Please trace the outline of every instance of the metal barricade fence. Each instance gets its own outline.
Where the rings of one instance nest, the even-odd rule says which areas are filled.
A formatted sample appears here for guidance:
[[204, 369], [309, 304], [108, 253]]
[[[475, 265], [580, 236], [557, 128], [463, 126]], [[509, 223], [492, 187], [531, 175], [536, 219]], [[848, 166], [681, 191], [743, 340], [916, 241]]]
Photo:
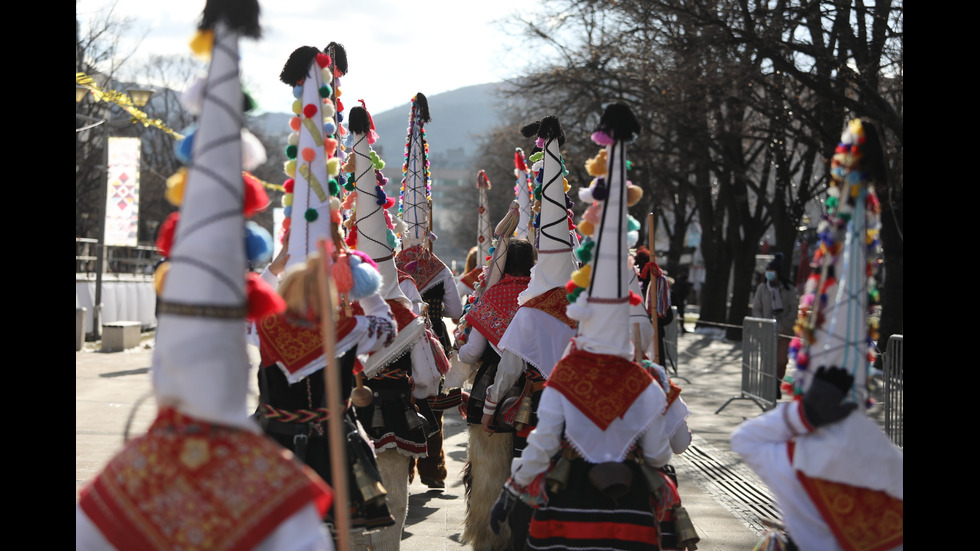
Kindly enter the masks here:
[[892, 335], [887, 342], [884, 360], [884, 413], [885, 431], [894, 444], [901, 448], [903, 444], [904, 394], [904, 343], [903, 335]]
[[683, 321], [678, 319], [678, 312], [676, 306], [671, 306], [671, 322], [664, 326], [664, 345], [666, 358], [663, 358], [661, 363], [669, 370], [672, 378], [680, 379], [689, 383], [690, 381], [678, 374], [678, 339], [680, 324]]
[[777, 352], [777, 338], [776, 321], [772, 319], [746, 317], [743, 321], [742, 348], [742, 371], [740, 395], [729, 399], [714, 413], [719, 414], [731, 401], [743, 399], [755, 402], [764, 412], [774, 408], [777, 402], [776, 392], [778, 383], [776, 374]]

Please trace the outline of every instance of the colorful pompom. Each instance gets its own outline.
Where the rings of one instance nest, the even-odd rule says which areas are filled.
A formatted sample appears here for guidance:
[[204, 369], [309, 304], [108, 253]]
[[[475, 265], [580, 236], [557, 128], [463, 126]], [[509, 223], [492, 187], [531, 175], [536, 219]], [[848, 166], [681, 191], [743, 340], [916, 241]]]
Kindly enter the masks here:
[[275, 315], [285, 311], [286, 304], [283, 298], [277, 293], [275, 289], [263, 280], [259, 274], [252, 272], [246, 273], [246, 289], [248, 304], [248, 310], [246, 316], [248, 320], [257, 321], [271, 315]]
[[179, 207], [182, 202], [187, 176], [187, 171], [186, 167], [181, 167], [175, 174], [168, 178], [166, 184], [167, 188], [165, 192], [166, 199], [173, 205]]
[[245, 242], [247, 258], [253, 265], [263, 264], [270, 260], [273, 252], [272, 237], [268, 231], [253, 221], [247, 221], [245, 224]]

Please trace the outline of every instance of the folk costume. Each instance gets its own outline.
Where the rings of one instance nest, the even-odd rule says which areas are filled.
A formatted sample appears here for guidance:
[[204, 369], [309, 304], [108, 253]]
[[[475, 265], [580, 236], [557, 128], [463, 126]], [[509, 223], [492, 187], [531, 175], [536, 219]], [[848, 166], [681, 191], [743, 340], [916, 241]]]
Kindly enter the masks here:
[[245, 213], [256, 207], [254, 191], [264, 196], [262, 188], [246, 192], [243, 171], [242, 110], [243, 100], [238, 68], [238, 36], [259, 37], [257, 3], [240, 1], [230, 13], [213, 0], [205, 6], [198, 43], [211, 61], [205, 83], [198, 89], [204, 93], [184, 191], [173, 194], [181, 204], [180, 221], [167, 238], [168, 270], [162, 275], [156, 346], [151, 374], [158, 414], [147, 433], [129, 441], [82, 491], [76, 509], [76, 549], [276, 549], [333, 549], [332, 543], [319, 520], [332, 501], [332, 490], [289, 452], [264, 437], [247, 412], [249, 362], [246, 351], [244, 322], [283, 308], [283, 301], [256, 276], [247, 273]]
[[869, 395], [868, 381], [873, 359], [873, 332], [868, 324], [869, 296], [874, 296], [871, 256], [877, 252], [878, 204], [871, 185], [885, 180], [880, 141], [873, 126], [856, 119], [847, 126], [831, 163], [832, 182], [826, 203], [829, 214], [820, 224], [821, 247], [813, 256], [813, 270], [800, 303], [797, 333], [789, 351], [797, 362], [790, 389], [797, 400], [779, 403], [775, 409], [745, 422], [731, 435], [732, 447], [770, 487], [782, 511], [787, 534], [800, 550], [882, 550], [903, 548], [903, 453], [865, 413]]
[[[413, 99], [410, 113], [398, 217], [405, 223], [401, 233], [401, 249], [395, 259], [397, 267], [411, 276], [425, 305], [428, 328], [439, 342], [443, 356], [448, 353], [452, 345], [452, 340], [443, 318], [458, 319], [462, 313], [462, 305], [451, 270], [433, 252], [433, 246], [431, 184], [429, 161], [429, 145], [425, 136], [425, 123], [432, 122], [426, 97], [420, 91]], [[451, 395], [441, 389], [436, 397], [430, 398], [428, 406], [438, 427], [427, 443], [429, 453], [427, 457], [418, 459], [416, 465], [422, 482], [433, 488], [444, 488], [447, 472], [443, 447], [442, 412], [459, 404], [459, 392]]]
[[392, 344], [372, 354], [363, 364], [364, 383], [374, 391], [374, 400], [369, 406], [355, 408], [357, 415], [374, 444], [383, 481], [388, 492], [388, 504], [397, 523], [372, 535], [374, 549], [391, 550], [398, 549], [408, 508], [408, 491], [411, 460], [427, 456], [427, 439], [434, 431], [435, 424], [427, 407], [427, 398], [438, 394], [442, 370], [448, 370], [448, 365], [440, 362], [427, 335], [424, 319], [411, 310], [412, 304], [399, 285], [394, 252], [399, 245], [388, 210], [396, 200], [387, 196], [384, 187], [388, 181], [381, 171], [385, 164], [370, 146], [377, 138], [370, 115], [363, 105], [351, 108], [348, 119], [353, 154], [345, 166], [349, 183], [353, 183], [353, 214], [348, 243], [374, 260], [385, 279], [382, 295], [391, 307], [398, 325], [398, 336]]
[[515, 171], [515, 197], [518, 203], [518, 207], [520, 216], [514, 236], [520, 239], [529, 239], [533, 232], [532, 221], [532, 206], [531, 195], [533, 192], [533, 185], [531, 173], [528, 169], [527, 164], [527, 160], [521, 148], [516, 148], [514, 157]]
[[[494, 414], [506, 393], [514, 386], [527, 387], [527, 396], [535, 401], [552, 369], [562, 356], [577, 328], [577, 322], [566, 315], [568, 301], [565, 286], [575, 266], [572, 247], [570, 211], [571, 203], [567, 195], [568, 185], [565, 179], [566, 170], [559, 150], [566, 138], [557, 117], [550, 116], [521, 128], [525, 137], [534, 137], [541, 151], [531, 156], [535, 175], [534, 208], [536, 214], [534, 222], [538, 259], [531, 271], [531, 278], [527, 288], [518, 296], [519, 308], [497, 345], [502, 356], [492, 384], [487, 389], [483, 414]], [[517, 449], [535, 423], [525, 419], [517, 433]]]
[[[486, 267], [485, 286], [479, 284], [473, 303], [468, 304], [456, 332], [456, 343], [459, 348], [457, 369], [463, 370], [471, 384], [465, 416], [468, 424], [467, 460], [463, 470], [463, 480], [467, 498], [462, 542], [472, 544], [475, 550], [507, 550], [511, 545], [509, 528], [495, 535], [489, 528], [490, 506], [509, 475], [509, 467], [513, 452], [513, 432], [505, 430], [499, 434], [487, 433], [482, 425], [483, 410], [486, 388], [493, 381], [500, 358], [498, 343], [518, 308], [517, 298], [530, 282], [529, 276], [506, 273], [507, 267], [521, 264], [517, 257], [508, 265], [511, 242], [520, 218], [516, 199], [495, 229], [491, 250], [491, 259]], [[523, 254], [528, 256], [523, 263], [530, 269], [533, 251], [529, 243], [523, 241]]]
[[[564, 288], [575, 266], [573, 251], [573, 224], [570, 217], [571, 202], [566, 194], [569, 188], [565, 176], [567, 172], [559, 150], [566, 138], [557, 117], [550, 116], [522, 127], [521, 132], [527, 138], [535, 138], [536, 151], [530, 158], [534, 175], [533, 206], [534, 218], [532, 223], [538, 260], [532, 270], [528, 286], [518, 297], [519, 308], [497, 345], [501, 356], [492, 384], [487, 388], [484, 406], [484, 428], [494, 428], [487, 421], [490, 415], [494, 416], [493, 425], [511, 425], [515, 429], [513, 452], [518, 457], [524, 448], [527, 436], [536, 424], [536, 409], [545, 381], [564, 352], [577, 328], [576, 322], [566, 315], [567, 293]], [[508, 521], [514, 546], [520, 546], [525, 539], [532, 509], [519, 503]], [[507, 396], [516, 394], [517, 399], [505, 400]]]
[[674, 428], [662, 413], [668, 404], [663, 390], [644, 366], [634, 363], [630, 330], [626, 222], [627, 198], [639, 195], [627, 190], [625, 146], [640, 126], [626, 104], [612, 104], [604, 112], [593, 140], [606, 147], [607, 172], [594, 180], [588, 194], [599, 214], [599, 223], [582, 244], [577, 253], [588, 263], [571, 277], [569, 315], [579, 321], [579, 332], [564, 356], [551, 372], [538, 405], [538, 422], [521, 457], [514, 458], [511, 475], [494, 508], [492, 524], [498, 527], [519, 497], [535, 507], [525, 549], [659, 549], [657, 503], [670, 484], [657, 468], [667, 463], [672, 455], [668, 439]]
[[[285, 64], [279, 78], [292, 89], [296, 100], [287, 151], [284, 231], [289, 229], [285, 246], [289, 256], [282, 281], [274, 281], [290, 307], [284, 313], [259, 320], [255, 329], [262, 363], [257, 375], [261, 402], [255, 414], [267, 435], [311, 466], [326, 481], [332, 480], [326, 387], [324, 373], [327, 362], [324, 351], [316, 276], [321, 258], [317, 243], [327, 239], [333, 250], [329, 278], [344, 301], [357, 302], [358, 316], [349, 308], [340, 308], [336, 322], [335, 352], [340, 364], [342, 398], [347, 399], [353, 387], [353, 370], [357, 355], [365, 357], [393, 341], [397, 331], [390, 309], [378, 293], [382, 277], [370, 259], [347, 250], [338, 238], [337, 228], [340, 222], [339, 177], [342, 151], [336, 93], [340, 77], [347, 72], [346, 53], [342, 45], [332, 43], [326, 48], [330, 55], [308, 45], [295, 50]], [[374, 453], [350, 408], [344, 420], [352, 529], [369, 530], [395, 523], [388, 509]], [[323, 519], [332, 527], [336, 524], [332, 510]]]

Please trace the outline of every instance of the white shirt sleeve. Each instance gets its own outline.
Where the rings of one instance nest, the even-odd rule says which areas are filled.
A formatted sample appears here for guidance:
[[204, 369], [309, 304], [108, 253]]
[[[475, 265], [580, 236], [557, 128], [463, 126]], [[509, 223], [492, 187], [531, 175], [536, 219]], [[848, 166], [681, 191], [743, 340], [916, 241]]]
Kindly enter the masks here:
[[281, 523], [268, 537], [255, 547], [255, 551], [334, 551], [332, 538], [327, 531], [313, 504], [309, 504]]
[[443, 316], [452, 319], [458, 319], [462, 314], [463, 308], [461, 299], [457, 290], [453, 284], [452, 279], [447, 277], [443, 284], [444, 289], [443, 302]]
[[458, 356], [460, 361], [467, 364], [475, 364], [482, 356], [489, 342], [478, 330], [472, 329], [467, 337], [467, 341], [463, 346], [459, 348], [459, 352]]
[[802, 419], [801, 402], [778, 403], [775, 409], [744, 422], [733, 432], [731, 438], [732, 450], [738, 453], [772, 491], [781, 510], [790, 536], [801, 549], [840, 550], [840, 546], [798, 479], [789, 457], [787, 443], [796, 436], [807, 434], [808, 430]]
[[484, 414], [494, 414], [498, 403], [504, 395], [517, 381], [522, 373], [524, 372], [525, 366], [524, 360], [510, 352], [505, 350], [502, 353], [500, 362], [492, 385], [488, 386], [484, 403]]
[[513, 459], [511, 467], [511, 477], [515, 483], [523, 487], [528, 485], [539, 474], [549, 468], [551, 459], [560, 449], [565, 422], [562, 410], [560, 393], [546, 387], [542, 393], [537, 412], [538, 418], [538, 423], [534, 430], [528, 435], [527, 444], [521, 456]]

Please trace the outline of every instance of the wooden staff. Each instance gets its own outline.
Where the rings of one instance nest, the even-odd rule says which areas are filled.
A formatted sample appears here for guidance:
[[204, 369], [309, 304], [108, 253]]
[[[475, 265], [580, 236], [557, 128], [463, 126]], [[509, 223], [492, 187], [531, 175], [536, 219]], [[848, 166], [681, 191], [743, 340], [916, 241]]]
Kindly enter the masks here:
[[[651, 318], [653, 330], [653, 357], [654, 363], [661, 365], [660, 356], [660, 346], [659, 315], [657, 309], [657, 300], [658, 294], [656, 289], [657, 281], [651, 269], [651, 280], [648, 286], [647, 292], [648, 298], [648, 305], [651, 309], [652, 314]], [[647, 216], [648, 236], [648, 247], [650, 251], [650, 262], [655, 263], [656, 259], [654, 215], [652, 211]]]
[[639, 323], [633, 323], [633, 331], [634, 335], [633, 339], [634, 343], [634, 362], [638, 362], [642, 359], [641, 342], [641, 332], [640, 328]]
[[324, 380], [327, 399], [329, 438], [333, 499], [334, 520], [336, 524], [337, 547], [338, 551], [348, 551], [351, 522], [348, 509], [349, 497], [347, 480], [346, 433], [343, 422], [345, 407], [340, 394], [341, 378], [335, 354], [335, 327], [333, 298], [331, 294], [327, 276], [328, 266], [332, 259], [326, 239], [321, 239], [318, 244], [322, 259], [318, 271], [318, 279], [320, 295], [322, 339], [326, 364], [324, 371]]

